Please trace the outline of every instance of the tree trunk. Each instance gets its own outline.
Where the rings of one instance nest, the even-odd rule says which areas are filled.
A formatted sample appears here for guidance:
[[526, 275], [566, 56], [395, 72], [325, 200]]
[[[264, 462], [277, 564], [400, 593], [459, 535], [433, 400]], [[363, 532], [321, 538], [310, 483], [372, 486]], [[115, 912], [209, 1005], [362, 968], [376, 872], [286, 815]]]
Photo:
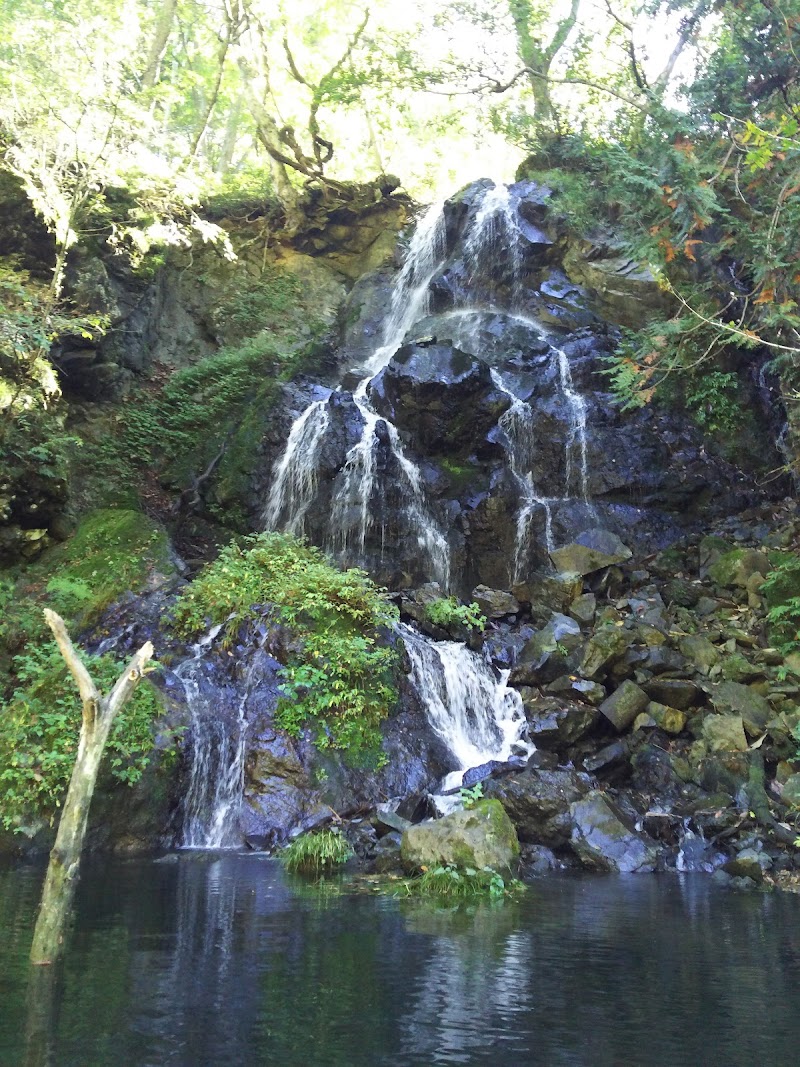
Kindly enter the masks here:
[[155, 85], [158, 75], [161, 61], [167, 45], [172, 28], [177, 6], [177, 0], [163, 0], [156, 21], [153, 38], [149, 48], [144, 70], [142, 74], [141, 83], [143, 89], [150, 89]]
[[32, 964], [51, 964], [58, 956], [62, 946], [64, 929], [74, 894], [90, 805], [103, 752], [110, 729], [118, 713], [132, 695], [153, 653], [153, 646], [149, 641], [136, 653], [108, 696], [102, 697], [73, 646], [63, 621], [55, 612], [45, 609], [45, 618], [54, 634], [60, 650], [78, 686], [83, 704], [83, 717], [78, 752], [47, 871], [30, 956]]

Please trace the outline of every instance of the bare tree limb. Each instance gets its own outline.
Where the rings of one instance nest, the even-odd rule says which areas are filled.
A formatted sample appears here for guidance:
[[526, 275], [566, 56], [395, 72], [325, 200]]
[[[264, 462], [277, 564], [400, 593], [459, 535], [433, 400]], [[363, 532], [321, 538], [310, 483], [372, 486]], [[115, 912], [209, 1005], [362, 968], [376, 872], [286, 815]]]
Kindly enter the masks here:
[[63, 657], [77, 685], [83, 705], [83, 714], [84, 722], [91, 726], [95, 721], [100, 705], [100, 695], [86, 667], [74, 647], [68, 633], [64, 622], [58, 614], [50, 609], [44, 609], [45, 619], [53, 634]]

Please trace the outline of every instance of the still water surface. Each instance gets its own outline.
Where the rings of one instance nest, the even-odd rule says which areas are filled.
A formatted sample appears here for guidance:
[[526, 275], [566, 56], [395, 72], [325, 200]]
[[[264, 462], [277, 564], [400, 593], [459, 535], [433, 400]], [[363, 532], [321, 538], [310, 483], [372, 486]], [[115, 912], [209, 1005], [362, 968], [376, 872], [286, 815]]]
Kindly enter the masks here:
[[797, 1064], [800, 1055], [800, 899], [786, 895], [740, 895], [715, 888], [704, 876], [552, 877], [535, 882], [520, 903], [443, 908], [417, 901], [305, 888], [267, 857], [226, 854], [182, 854], [168, 860], [95, 860], [86, 864], [78, 895], [76, 924], [50, 999], [26, 1005], [27, 950], [43, 869], [25, 866], [0, 870], [0, 1064], [45, 1063], [44, 1047], [57, 1067], [250, 1065], [361, 1067], [449, 1064], [605, 1067], [742, 1067]]

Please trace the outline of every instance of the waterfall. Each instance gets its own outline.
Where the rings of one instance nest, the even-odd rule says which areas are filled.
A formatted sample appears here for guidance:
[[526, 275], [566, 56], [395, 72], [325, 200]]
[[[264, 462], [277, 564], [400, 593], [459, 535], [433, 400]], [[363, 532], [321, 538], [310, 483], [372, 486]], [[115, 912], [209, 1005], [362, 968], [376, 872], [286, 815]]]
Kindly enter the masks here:
[[[395, 426], [375, 410], [369, 398], [369, 385], [401, 346], [411, 327], [429, 313], [431, 281], [446, 263], [446, 227], [442, 204], [427, 209], [414, 231], [403, 267], [396, 278], [379, 345], [361, 367], [362, 377], [352, 397], [363, 423], [358, 440], [350, 447], [331, 488], [330, 511], [323, 543], [328, 550], [346, 563], [364, 563], [380, 490], [379, 457], [389, 457], [402, 520], [417, 542], [427, 576], [448, 590], [451, 584], [450, 542], [430, 505], [420, 469], [408, 453]], [[533, 473], [535, 458], [534, 416], [529, 404], [516, 395], [513, 384], [493, 370], [494, 383], [511, 399], [511, 406], [499, 421], [507, 446], [510, 470], [519, 494], [513, 563], [509, 567], [511, 582], [522, 579], [531, 552], [535, 519], [542, 520], [546, 551], [555, 548], [554, 517], [556, 505], [579, 500], [595, 515], [589, 496], [587, 433], [588, 403], [575, 386], [568, 357], [537, 321], [520, 312], [524, 265], [522, 227], [513, 193], [501, 183], [485, 190], [467, 225], [462, 248], [470, 285], [468, 294], [445, 316], [461, 323], [458, 332], [466, 349], [481, 357], [479, 314], [488, 308], [480, 303], [478, 279], [497, 275], [497, 263], [503, 261], [502, 283], [506, 288], [502, 309], [492, 305], [491, 312], [532, 329], [548, 344], [569, 420], [564, 445], [563, 485], [538, 487]], [[308, 512], [318, 495], [320, 457], [330, 420], [328, 400], [318, 400], [309, 405], [293, 425], [283, 454], [274, 466], [272, 486], [263, 513], [264, 528], [304, 534]]]
[[183, 802], [183, 827], [182, 846], [189, 848], [216, 848], [234, 847], [239, 843], [236, 836], [237, 824], [243, 793], [246, 728], [245, 708], [249, 692], [250, 677], [246, 678], [235, 712], [221, 715], [219, 693], [204, 677], [211, 669], [203, 646], [196, 646], [194, 658], [184, 662], [175, 672], [182, 686], [191, 717], [187, 733], [188, 750], [191, 755], [188, 787]]
[[[441, 265], [445, 248], [445, 228], [442, 204], [435, 204], [421, 217], [412, 238], [406, 260], [393, 289], [389, 313], [384, 324], [382, 343], [364, 365], [365, 374], [352, 396], [364, 422], [360, 440], [349, 449], [334, 490], [328, 536], [330, 548], [348, 560], [352, 553], [363, 556], [371, 523], [377, 452], [381, 441], [379, 424], [386, 429], [385, 439], [402, 478], [398, 487], [404, 500], [403, 511], [430, 569], [431, 578], [448, 590], [450, 582], [450, 553], [447, 539], [427, 504], [420, 469], [406, 454], [395, 426], [372, 409], [367, 390], [374, 376], [387, 365], [413, 324], [428, 312], [430, 282]], [[285, 450], [274, 470], [272, 487], [263, 515], [265, 528], [301, 533], [305, 516], [316, 494], [318, 456], [328, 424], [326, 401], [318, 401], [309, 406], [293, 425]]]
[[401, 624], [399, 629], [411, 663], [411, 681], [425, 707], [429, 723], [451, 752], [459, 768], [445, 781], [445, 788], [455, 788], [460, 782], [464, 771], [492, 760], [505, 761], [515, 754], [530, 754], [534, 747], [523, 738], [526, 722], [521, 698], [517, 690], [506, 685], [510, 671], [501, 671], [498, 679], [489, 660], [482, 655], [471, 651], [463, 643], [431, 641], [408, 626]]
[[545, 519], [545, 539], [547, 551], [551, 552], [555, 548], [552, 525], [552, 509], [550, 499], [539, 495], [535, 489], [532, 470], [534, 459], [534, 416], [531, 406], [517, 397], [498, 371], [492, 369], [491, 374], [496, 386], [512, 400], [511, 406], [501, 417], [499, 424], [505, 436], [508, 448], [510, 469], [520, 491], [521, 503], [516, 522], [515, 550], [512, 581], [517, 583], [521, 578], [530, 545], [532, 519], [537, 509], [542, 509]]
[[497, 266], [500, 261], [509, 265], [512, 282], [509, 302], [512, 309], [519, 303], [519, 294], [522, 272], [522, 254], [521, 237], [516, 209], [507, 186], [503, 184], [495, 184], [493, 188], [486, 191], [469, 232], [465, 246], [465, 258], [468, 266], [470, 282], [474, 284], [480, 276], [493, 277], [497, 272]]
[[566, 444], [565, 483], [565, 495], [569, 497], [573, 479], [573, 453], [577, 444], [578, 456], [578, 486], [581, 499], [589, 504], [588, 489], [588, 471], [586, 434], [587, 406], [584, 397], [575, 390], [568, 357], [562, 349], [556, 348], [559, 373], [561, 387], [570, 409], [571, 421], [569, 433]]
[[286, 521], [282, 528], [287, 532], [297, 535], [304, 533], [304, 519], [316, 493], [318, 481], [318, 456], [329, 422], [328, 399], [312, 403], [293, 424], [285, 450], [274, 471], [274, 479], [264, 512], [263, 518], [266, 529], [277, 529], [282, 515], [286, 514]]

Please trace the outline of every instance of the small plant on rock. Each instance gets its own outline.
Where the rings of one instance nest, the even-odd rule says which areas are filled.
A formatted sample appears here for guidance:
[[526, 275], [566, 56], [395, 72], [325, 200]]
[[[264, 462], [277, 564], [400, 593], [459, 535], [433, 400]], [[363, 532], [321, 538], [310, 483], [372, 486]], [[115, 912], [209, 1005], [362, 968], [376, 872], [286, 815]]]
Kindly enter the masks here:
[[350, 845], [337, 829], [332, 829], [301, 835], [292, 841], [281, 853], [280, 857], [287, 870], [291, 872], [318, 876], [329, 872], [345, 863], [353, 854]]
[[483, 799], [483, 790], [482, 783], [479, 782], [471, 787], [462, 787], [459, 791], [459, 796], [464, 808], [468, 810], [472, 809], [477, 801]]

